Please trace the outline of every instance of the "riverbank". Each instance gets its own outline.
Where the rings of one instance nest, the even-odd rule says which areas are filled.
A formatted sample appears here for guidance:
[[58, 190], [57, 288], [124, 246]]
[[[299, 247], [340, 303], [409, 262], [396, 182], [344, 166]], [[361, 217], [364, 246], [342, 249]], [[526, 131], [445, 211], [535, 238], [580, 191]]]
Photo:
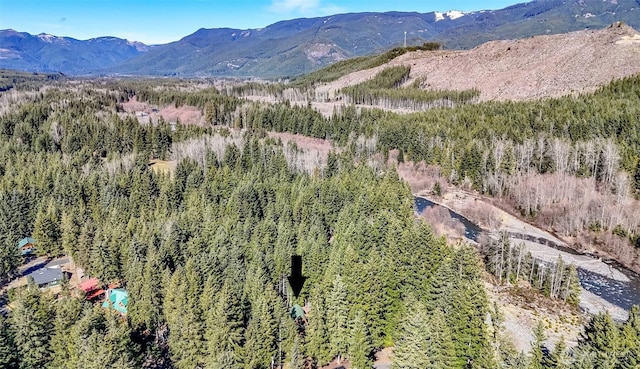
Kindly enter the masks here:
[[[420, 192], [416, 196], [425, 198], [460, 214], [490, 233], [496, 235], [500, 232], [508, 232], [512, 235], [510, 239], [513, 244], [524, 244], [528, 251], [537, 259], [547, 262], [556, 262], [559, 256], [567, 263], [617, 281], [626, 282], [631, 281], [625, 274], [599, 259], [573, 252], [567, 243], [548, 232], [532, 225], [522, 220], [475, 195], [459, 190], [452, 190], [445, 193], [436, 202], [427, 191]], [[566, 250], [554, 248], [542, 243], [527, 240], [513, 235], [522, 235], [528, 238], [551, 241], [550, 243], [558, 245]]]
[[[510, 214], [478, 196], [459, 190], [451, 190], [432, 202], [433, 196], [424, 191], [415, 195], [441, 206], [428, 208], [427, 215], [420, 214], [428, 223], [443, 221], [449, 225], [443, 228], [441, 224], [435, 224], [434, 229], [443, 230], [449, 239], [458, 239], [465, 234], [459, 227], [451, 226], [451, 219], [447, 220], [445, 216], [434, 217], [432, 214], [453, 212], [461, 215], [473, 223], [482, 226], [484, 233], [497, 238], [502, 231], [509, 232], [511, 244], [524, 244], [527, 250], [537, 259], [547, 262], [556, 262], [560, 256], [566, 263], [574, 264], [578, 268], [581, 280], [581, 299], [580, 308], [590, 314], [608, 311], [615, 320], [624, 321], [628, 316], [627, 308], [637, 302], [640, 291], [640, 281], [632, 280], [623, 272], [597, 258], [575, 252], [561, 239]], [[522, 323], [512, 315], [509, 325], [521, 338], [529, 335], [520, 331], [532, 328], [526, 326], [518, 328]]]

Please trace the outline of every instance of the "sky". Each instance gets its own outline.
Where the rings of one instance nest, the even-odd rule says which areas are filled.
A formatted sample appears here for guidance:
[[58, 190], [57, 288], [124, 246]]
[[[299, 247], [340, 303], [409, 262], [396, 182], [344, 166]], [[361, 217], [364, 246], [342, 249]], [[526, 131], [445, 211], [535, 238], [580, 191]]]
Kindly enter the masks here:
[[355, 0], [348, 1], [328, 0], [106, 0], [0, 0], [0, 29], [12, 29], [33, 34], [45, 33], [84, 40], [104, 36], [113, 36], [149, 44], [158, 44], [176, 41], [202, 28], [218, 28], [225, 27], [241, 29], [263, 28], [278, 21], [304, 17], [319, 17], [333, 14], [352, 12], [414, 11], [422, 13], [437, 11], [445, 12], [451, 10], [469, 11], [488, 9], [498, 9], [527, 0]]

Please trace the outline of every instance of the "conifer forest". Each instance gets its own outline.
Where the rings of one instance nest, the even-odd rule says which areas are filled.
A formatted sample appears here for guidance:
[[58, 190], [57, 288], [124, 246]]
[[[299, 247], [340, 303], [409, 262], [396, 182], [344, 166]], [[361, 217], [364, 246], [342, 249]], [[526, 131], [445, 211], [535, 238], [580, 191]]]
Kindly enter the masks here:
[[[577, 342], [544, 347], [545, 327], [535, 327], [529, 352], [517, 351], [505, 336], [500, 305], [490, 302], [487, 285], [529, 284], [545, 297], [577, 310], [580, 286], [575, 268], [559, 260], [546, 276], [527, 252], [498, 238], [478, 246], [436, 235], [431, 225], [415, 216], [413, 191], [395, 169], [400, 162], [423, 162], [439, 169], [446, 183], [508, 202], [521, 216], [566, 236], [605, 240], [600, 247], [631, 269], [640, 269], [640, 75], [616, 81], [590, 94], [526, 102], [477, 102], [478, 90], [425, 92], [417, 86], [399, 87], [411, 71], [409, 67], [386, 69], [373, 79], [341, 91], [350, 104], [324, 116], [308, 104], [251, 102], [244, 97], [257, 92], [280, 97], [293, 87], [271, 84], [247, 84], [165, 79], [82, 79], [22, 77], [0, 91], [0, 281], [4, 287], [19, 276], [24, 259], [16, 245], [25, 237], [36, 239], [35, 256], [68, 257], [88, 276], [126, 289], [129, 301], [125, 315], [88, 300], [66, 279], [55, 294], [30, 280], [23, 287], [3, 290], [5, 308], [0, 316], [0, 368], [22, 369], [163, 368], [189, 369], [198, 368], [319, 368], [331, 363], [357, 369], [372, 368], [376, 352], [393, 347], [391, 368], [615, 368], [640, 368], [640, 311], [636, 305], [622, 322], [603, 312], [587, 318]], [[191, 106], [202, 112], [203, 124], [164, 121], [144, 123], [125, 111], [122, 105], [134, 100], [157, 108]], [[329, 141], [332, 146], [325, 159], [317, 159], [292, 142], [284, 143], [273, 131]], [[304, 285], [298, 297], [289, 288], [292, 255], [301, 255]], [[365, 105], [414, 106], [423, 111], [405, 114], [361, 107]], [[310, 97], [314, 82], [292, 82], [298, 94]], [[304, 317], [294, 316], [295, 307], [304, 307]], [[307, 77], [318, 81], [329, 78], [321, 73]], [[161, 168], [156, 163], [175, 163], [173, 168]]]

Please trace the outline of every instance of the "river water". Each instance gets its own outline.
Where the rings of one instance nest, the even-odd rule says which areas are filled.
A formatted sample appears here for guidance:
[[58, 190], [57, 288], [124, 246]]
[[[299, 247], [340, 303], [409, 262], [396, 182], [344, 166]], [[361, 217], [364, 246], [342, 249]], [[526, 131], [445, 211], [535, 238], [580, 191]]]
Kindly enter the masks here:
[[[632, 271], [615, 262], [606, 262], [613, 268], [621, 272], [629, 278], [629, 281], [621, 281], [615, 280], [594, 272], [578, 267], [578, 272], [581, 284], [584, 289], [612, 304], [624, 309], [628, 310], [634, 305], [640, 305], [640, 276]], [[477, 243], [483, 231], [480, 227], [470, 221], [466, 218], [450, 209], [446, 208], [451, 218], [451, 222], [459, 222], [463, 224], [465, 229], [465, 237]], [[518, 234], [511, 234], [511, 237], [527, 239], [531, 241], [543, 244], [561, 251], [576, 255], [581, 255], [574, 250], [558, 244], [550, 240], [537, 238], [529, 239], [533, 236]], [[441, 206], [421, 197], [414, 197], [416, 212], [420, 214], [427, 208], [437, 206]]]

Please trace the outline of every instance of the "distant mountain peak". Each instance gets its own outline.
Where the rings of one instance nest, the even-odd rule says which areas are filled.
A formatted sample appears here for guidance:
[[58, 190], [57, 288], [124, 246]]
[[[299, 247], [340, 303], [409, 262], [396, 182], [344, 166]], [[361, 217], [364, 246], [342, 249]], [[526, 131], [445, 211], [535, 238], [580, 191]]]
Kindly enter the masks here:
[[38, 38], [43, 41], [49, 43], [57, 42], [61, 41], [65, 41], [64, 38], [49, 34], [45, 33], [41, 33], [37, 35]]
[[454, 20], [462, 17], [468, 14], [469, 13], [461, 11], [455, 10], [450, 10], [450, 11], [442, 13], [443, 12], [434, 12], [435, 16], [435, 20], [436, 22], [447, 19], [452, 20]]
[[137, 50], [141, 52], [145, 52], [149, 50], [149, 46], [141, 42], [137, 41], [131, 41], [127, 40], [127, 45], [135, 47], [136, 49]]
[[22, 70], [32, 72], [61, 72], [67, 74], [85, 74], [98, 69], [106, 68], [139, 55], [149, 50], [147, 46], [138, 42], [132, 42], [112, 36], [94, 38], [87, 40], [78, 40], [68, 37], [62, 37], [46, 33], [42, 33], [35, 35], [10, 29], [0, 31], [0, 68]]

